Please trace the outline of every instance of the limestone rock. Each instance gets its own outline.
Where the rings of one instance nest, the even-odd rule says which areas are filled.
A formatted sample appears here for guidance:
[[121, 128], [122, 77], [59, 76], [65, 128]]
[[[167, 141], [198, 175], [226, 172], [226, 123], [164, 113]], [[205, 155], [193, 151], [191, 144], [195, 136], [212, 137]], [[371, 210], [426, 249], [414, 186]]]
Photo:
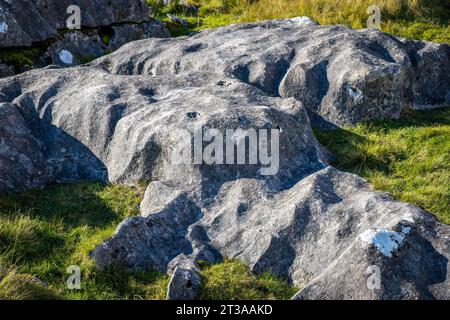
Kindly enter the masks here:
[[0, 48], [8, 47], [29, 46], [34, 42], [39, 42], [57, 35], [57, 30], [66, 28], [66, 23], [71, 14], [67, 12], [68, 7], [72, 5], [76, 5], [80, 7], [81, 19], [81, 27], [93, 27], [106, 26], [115, 23], [131, 22], [138, 23], [148, 20], [151, 11], [147, 5], [145, 0], [101, 0], [94, 1], [86, 0], [61, 0], [57, 1], [49, 0], [40, 1], [26, 0], [17, 1], [5, 0], [0, 0], [0, 39]]
[[[36, 67], [44, 67], [48, 65], [58, 65], [64, 67], [68, 67], [91, 61], [98, 57], [115, 50], [127, 42], [150, 37], [170, 37], [170, 34], [164, 23], [150, 17], [150, 10], [145, 0], [138, 0], [88, 1], [84, 0], [74, 1], [18, 1], [0, 0], [0, 50], [6, 50], [10, 47], [25, 49], [30, 46], [39, 50], [39, 57], [32, 57], [33, 66], [16, 65], [12, 66], [0, 62], [0, 78], [23, 72]], [[67, 8], [74, 5], [79, 6], [81, 15], [80, 29], [67, 30], [66, 21], [74, 13]]]
[[124, 24], [116, 25], [112, 26], [113, 34], [107, 46], [107, 51], [112, 51], [116, 50], [123, 45], [129, 42], [149, 38], [169, 38], [170, 36], [169, 30], [167, 29], [165, 24], [157, 20], [152, 20], [137, 24]]
[[167, 14], [167, 16], [170, 20], [173, 23], [186, 27], [189, 25], [189, 22], [186, 20], [179, 17], [174, 16], [171, 14]]
[[13, 75], [14, 75], [14, 69], [10, 66], [6, 64], [1, 63], [1, 60], [0, 62], [0, 78], [7, 77]]
[[[294, 284], [305, 288], [294, 298], [316, 299], [450, 299], [450, 283], [447, 276], [450, 254], [450, 227], [438, 223], [434, 217], [416, 207], [396, 201], [387, 194], [373, 191], [368, 183], [355, 175], [341, 172], [330, 166], [301, 180], [293, 186], [271, 195], [260, 181], [253, 179], [240, 179], [224, 183], [211, 205], [195, 215], [186, 210], [187, 198], [179, 205], [179, 196], [165, 209], [155, 213], [147, 206], [150, 213], [146, 218], [138, 217], [129, 220], [137, 223], [120, 226], [113, 238], [97, 248], [93, 255], [100, 264], [106, 260], [96, 258], [104, 253], [110, 258], [109, 263], [121, 263], [127, 266], [142, 268], [149, 265], [161, 268], [191, 261], [206, 260], [203, 256], [212, 256], [216, 250], [224, 256], [245, 261], [256, 274], [268, 271], [286, 278]], [[369, 286], [371, 270], [379, 269], [380, 288]], [[175, 221], [183, 221], [183, 228], [170, 227]], [[159, 193], [147, 193], [143, 203], [151, 201], [151, 197]], [[174, 233], [180, 238], [175, 241]], [[196, 198], [195, 192], [189, 197]], [[188, 221], [188, 216], [194, 220]]]
[[[123, 45], [131, 41], [139, 40], [152, 37], [164, 38], [165, 37], [170, 37], [170, 34], [164, 23], [154, 20], [138, 24], [125, 24], [115, 25], [110, 27], [92, 31], [90, 35], [80, 31], [75, 31], [67, 33], [62, 38], [57, 40], [51, 45], [47, 49], [45, 53], [40, 59], [38, 65], [43, 66], [51, 64], [67, 67], [78, 65], [88, 60], [93, 60], [109, 52], [116, 50]], [[111, 33], [105, 38], [101, 34], [104, 29]]]
[[22, 190], [30, 188], [34, 188], [42, 186], [48, 179], [47, 170], [45, 163], [44, 157], [40, 149], [40, 142], [32, 136], [26, 122], [21, 115], [17, 107], [9, 103], [0, 103], [0, 191], [9, 190]]
[[[448, 75], [450, 68], [450, 47], [428, 42], [421, 42], [405, 41], [409, 45], [416, 50], [411, 53], [415, 71], [414, 74], [415, 77], [412, 82], [413, 98], [412, 108], [416, 109], [428, 109], [438, 107], [450, 106], [450, 79]], [[438, 65], [435, 61], [439, 61]]]
[[274, 20], [257, 23], [230, 26], [202, 32], [189, 37], [174, 38], [167, 42], [154, 39], [133, 43], [101, 60], [98, 65], [104, 65], [110, 72], [127, 75], [135, 74], [152, 76], [185, 75], [200, 71], [208, 79], [233, 78], [260, 88], [268, 95], [297, 98], [309, 110], [311, 119], [315, 125], [329, 128], [382, 118], [398, 118], [404, 108], [425, 105], [429, 108], [449, 106], [450, 84], [450, 46], [446, 44], [437, 44], [399, 39], [373, 29], [353, 30], [343, 26], [321, 26], [305, 17], [283, 20]]
[[64, 67], [68, 67], [77, 65], [81, 63], [82, 59], [95, 58], [103, 55], [105, 50], [102, 47], [101, 39], [97, 36], [89, 36], [79, 31], [76, 31], [65, 34], [63, 39], [57, 41], [51, 45], [41, 59], [42, 60], [41, 65], [44, 66], [48, 64], [58, 65]]
[[194, 300], [198, 296], [201, 285], [201, 279], [199, 273], [194, 269], [186, 269], [177, 267], [173, 273], [170, 282], [168, 286], [167, 295], [167, 300]]

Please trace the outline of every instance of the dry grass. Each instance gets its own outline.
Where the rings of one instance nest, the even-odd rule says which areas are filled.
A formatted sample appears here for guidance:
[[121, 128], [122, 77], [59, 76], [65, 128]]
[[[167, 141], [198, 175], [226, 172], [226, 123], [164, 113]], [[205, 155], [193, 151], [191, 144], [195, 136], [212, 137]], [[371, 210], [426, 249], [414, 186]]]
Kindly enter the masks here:
[[10, 266], [5, 270], [0, 264], [0, 300], [61, 300], [63, 297], [53, 290], [47, 287], [31, 276], [27, 274], [21, 274], [15, 266]]
[[243, 14], [242, 19], [246, 21], [253, 21], [301, 15], [306, 15], [314, 18], [323, 24], [347, 23], [351, 22], [354, 27], [363, 27], [368, 18], [367, 8], [372, 5], [379, 5], [382, 15], [386, 20], [397, 19], [419, 19], [439, 18], [446, 19], [445, 15], [449, 15], [443, 9], [448, 6], [447, 1], [402, 0], [327, 0], [260, 0], [248, 5], [248, 1], [239, 0], [246, 3], [246, 9]]
[[[181, 31], [188, 33], [193, 30], [217, 27], [233, 23], [250, 22], [272, 19], [286, 18], [298, 16], [309, 16], [323, 25], [336, 24], [342, 24], [354, 28], [365, 28], [370, 14], [366, 11], [370, 5], [378, 5], [381, 10], [381, 27], [384, 32], [408, 38], [450, 43], [450, 28], [448, 23], [450, 15], [450, 2], [446, 0], [190, 0], [189, 2], [200, 7], [198, 17], [183, 17], [191, 22], [191, 27]], [[155, 7], [156, 15], [164, 19], [166, 12], [177, 12], [183, 16], [183, 12], [179, 10], [177, 6], [163, 7], [157, 3], [161, 0], [148, 0], [150, 4]], [[174, 35], [183, 34], [183, 32], [178, 32]]]

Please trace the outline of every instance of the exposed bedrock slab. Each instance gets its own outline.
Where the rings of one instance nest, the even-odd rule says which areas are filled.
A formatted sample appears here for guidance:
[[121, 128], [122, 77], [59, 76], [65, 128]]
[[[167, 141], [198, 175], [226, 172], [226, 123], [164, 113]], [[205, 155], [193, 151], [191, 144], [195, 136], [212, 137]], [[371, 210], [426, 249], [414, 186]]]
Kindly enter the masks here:
[[[182, 176], [193, 184], [204, 180], [211, 181], [211, 185], [217, 184], [215, 179], [233, 179], [237, 176], [253, 177], [261, 167], [255, 166], [229, 166], [223, 165], [207, 167], [177, 168], [178, 172], [167, 166], [169, 152], [179, 137], [177, 130], [184, 129], [193, 132], [196, 126], [215, 128], [224, 132], [228, 129], [281, 129], [280, 142], [284, 149], [280, 156], [278, 179], [296, 180], [304, 173], [317, 169], [325, 152], [313, 136], [305, 110], [299, 101], [268, 96], [258, 88], [234, 79], [212, 79], [199, 73], [176, 76], [128, 76], [111, 74], [95, 66], [76, 68], [35, 70], [18, 76], [0, 80], [0, 100], [14, 105], [27, 123], [32, 136], [41, 141], [46, 155], [47, 167], [61, 180], [76, 180], [90, 178], [126, 183], [147, 180], [178, 179]], [[302, 148], [308, 152], [298, 152]], [[86, 148], [87, 153], [79, 151]]]
[[57, 35], [57, 30], [66, 28], [67, 19], [71, 16], [72, 12], [67, 13], [68, 6], [75, 5], [80, 6], [81, 22], [81, 27], [95, 27], [111, 25], [115, 23], [130, 22], [142, 22], [148, 20], [151, 11], [145, 0], [98, 0], [94, 1], [88, 0], [41, 0], [37, 1], [31, 0], [0, 0], [0, 48], [24, 46], [29, 46], [34, 42], [42, 41]]
[[[373, 30], [356, 31], [340, 26], [319, 26], [304, 18], [225, 27], [182, 38], [141, 40], [126, 45], [113, 54], [81, 67], [63, 68], [49, 67], [0, 80], [0, 191], [15, 191], [58, 181], [96, 180], [124, 183], [149, 182], [139, 216], [128, 218], [119, 225], [113, 237], [97, 247], [91, 254], [99, 267], [119, 264], [129, 269], [194, 270], [200, 260], [213, 263], [227, 257], [244, 260], [255, 273], [270, 271], [304, 288], [295, 297], [303, 299], [407, 299], [426, 298], [449, 299], [450, 230], [428, 213], [416, 207], [396, 201], [389, 195], [377, 192], [363, 179], [328, 166], [329, 155], [314, 137], [309, 117], [319, 124], [347, 125], [366, 120], [398, 116], [405, 105], [440, 106], [448, 91], [448, 72], [436, 72], [448, 67], [448, 46], [427, 43], [403, 41]], [[175, 164], [170, 156], [179, 152], [180, 136], [190, 140], [207, 129], [214, 129], [223, 134], [229, 129], [255, 130], [279, 132], [279, 163], [273, 174], [263, 174], [270, 167], [260, 164]], [[435, 70], [429, 84], [416, 78], [417, 74]], [[378, 270], [379, 280], [368, 286], [369, 271]], [[427, 85], [433, 85], [436, 91], [425, 90]], [[233, 137], [242, 139], [241, 133]]]
[[168, 286], [166, 300], [193, 300], [197, 297], [201, 287], [201, 279], [199, 273], [194, 269], [185, 269], [177, 267], [172, 274], [171, 279]]
[[307, 19], [290, 19], [231, 26], [203, 32], [191, 37], [182, 37], [164, 41], [153, 39], [132, 43], [122, 49], [98, 62], [113, 73], [174, 76], [195, 71], [209, 74], [213, 78], [222, 77], [235, 78], [262, 89], [267, 94], [285, 97], [294, 97], [303, 103], [311, 113], [314, 122], [323, 126], [350, 125], [363, 121], [384, 118], [398, 118], [403, 108], [415, 106], [440, 107], [449, 106], [450, 78], [450, 45], [399, 39], [376, 30], [353, 30], [343, 26], [321, 26]]
[[[239, 179], [223, 184], [212, 204], [201, 209], [194, 199], [199, 198], [198, 191], [180, 195], [176, 186], [159, 183], [151, 183], [142, 205], [142, 216], [127, 219], [118, 227], [114, 236], [94, 251], [93, 255], [100, 267], [116, 263], [135, 268], [158, 267], [163, 270], [171, 270], [178, 265], [187, 266], [189, 261], [195, 264], [200, 260], [210, 262], [220, 261], [218, 254], [242, 260], [249, 264], [253, 272], [259, 273], [269, 271], [286, 278], [294, 284], [304, 288], [294, 298], [316, 299], [450, 299], [450, 283], [448, 277], [450, 250], [450, 227], [438, 223], [434, 217], [414, 206], [396, 201], [387, 194], [373, 191], [368, 183], [355, 175], [341, 172], [331, 167], [327, 167], [303, 179], [291, 187], [274, 194], [270, 192], [262, 181], [254, 179]], [[165, 193], [170, 195], [166, 199], [174, 198], [161, 210], [153, 198]], [[379, 287], [374, 277], [379, 275]]]

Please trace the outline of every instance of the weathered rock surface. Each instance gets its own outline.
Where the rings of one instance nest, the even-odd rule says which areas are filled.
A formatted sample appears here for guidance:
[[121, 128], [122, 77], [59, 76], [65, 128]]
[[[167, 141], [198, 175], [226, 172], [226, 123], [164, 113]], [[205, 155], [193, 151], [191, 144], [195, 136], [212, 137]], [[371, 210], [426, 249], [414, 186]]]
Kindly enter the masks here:
[[120, 47], [126, 43], [133, 41], [138, 40], [149, 38], [166, 38], [170, 37], [170, 33], [165, 24], [157, 20], [151, 20], [143, 23], [137, 24], [128, 24], [112, 25], [112, 36], [106, 48], [108, 51], [112, 51], [116, 50]]
[[14, 75], [14, 71], [12, 67], [6, 64], [0, 62], [0, 78], [6, 77], [9, 76]]
[[40, 144], [38, 140], [33, 137], [25, 120], [15, 106], [9, 103], [0, 103], [0, 190], [18, 190], [26, 188], [34, 188], [42, 186], [47, 180], [47, 170], [45, 164], [44, 158], [40, 150]]
[[[23, 66], [0, 64], [0, 78], [23, 72], [33, 67], [44, 67], [48, 65], [58, 65], [64, 67], [77, 65], [93, 59], [117, 49], [127, 42], [153, 37], [170, 37], [170, 33], [163, 22], [150, 18], [150, 10], [145, 0], [81, 1], [14, 1], [0, 0], [0, 50], [12, 47], [24, 49], [31, 46], [40, 52], [37, 58], [33, 57], [33, 66]], [[67, 30], [66, 21], [73, 13], [70, 9], [67, 14], [68, 6], [76, 5], [80, 7], [81, 19], [80, 30]]]
[[196, 299], [199, 293], [201, 286], [201, 279], [199, 273], [194, 269], [186, 269], [177, 267], [172, 274], [170, 282], [168, 286], [167, 295], [167, 300], [192, 300]]
[[67, 13], [68, 6], [75, 5], [80, 6], [81, 20], [81, 27], [94, 27], [107, 26], [115, 23], [132, 22], [137, 23], [147, 21], [151, 12], [145, 0], [99, 0], [95, 1], [87, 0], [43, 0], [39, 1], [29, 0], [14, 1], [8, 0], [0, 0], [0, 23], [3, 27], [0, 30], [0, 48], [10, 47], [29, 46], [34, 42], [39, 42], [57, 35], [57, 30], [66, 28], [67, 19], [71, 16], [72, 13]]
[[[373, 191], [364, 179], [327, 166], [329, 156], [315, 138], [308, 117], [318, 124], [346, 125], [366, 120], [398, 116], [406, 105], [442, 106], [448, 94], [448, 72], [438, 72], [430, 78], [436, 89], [433, 93], [426, 90], [426, 81], [416, 80], [416, 75], [448, 67], [448, 46], [400, 40], [373, 30], [352, 30], [339, 26], [320, 26], [303, 18], [224, 27], [177, 39], [151, 39], [131, 42], [112, 54], [81, 67], [40, 69], [0, 80], [0, 110], [5, 116], [0, 119], [0, 191], [25, 189], [56, 181], [97, 180], [124, 183], [149, 181], [139, 216], [128, 218], [119, 225], [113, 237], [96, 248], [91, 254], [100, 268], [118, 263], [128, 268], [156, 268], [171, 272], [177, 268], [191, 270], [199, 260], [214, 263], [226, 256], [246, 261], [254, 272], [271, 271], [304, 288], [296, 297], [304, 299], [407, 299], [426, 298], [449, 299], [450, 227], [438, 223], [432, 215], [416, 207], [396, 201], [386, 194]], [[262, 129], [279, 133], [279, 167], [271, 174], [263, 174], [270, 166], [261, 164], [174, 164], [170, 155], [179, 154], [180, 137], [190, 142], [196, 134], [205, 132], [208, 127], [225, 134], [227, 129]], [[367, 269], [380, 269], [380, 287], [369, 289]], [[240, 133], [232, 136], [241, 141], [246, 137]]]
[[[143, 203], [147, 211], [141, 212], [145, 217], [130, 218], [119, 226], [114, 237], [99, 247], [93, 254], [100, 266], [107, 261], [106, 265], [117, 263], [130, 267], [144, 268], [150, 265], [165, 270], [188, 259], [195, 262], [200, 260], [210, 262], [217, 261], [217, 251], [228, 257], [241, 259], [250, 265], [252, 271], [258, 273], [270, 271], [286, 278], [296, 285], [305, 287], [295, 298], [318, 299], [450, 299], [450, 283], [447, 277], [450, 254], [450, 227], [440, 224], [429, 214], [413, 206], [396, 201], [386, 194], [373, 191], [366, 181], [356, 176], [328, 167], [301, 180], [292, 187], [271, 195], [263, 183], [255, 179], [239, 179], [223, 184], [212, 205], [200, 210], [184, 196], [183, 206], [179, 197], [172, 191], [176, 199], [162, 211], [157, 207], [152, 210], [153, 196], [160, 195], [151, 183]], [[380, 287], [373, 288], [368, 285], [369, 277], [368, 268], [380, 268]], [[181, 221], [179, 227], [174, 228], [174, 221]], [[199, 197], [194, 193], [189, 198]]]
[[138, 40], [149, 38], [163, 38], [170, 37], [170, 34], [164, 23], [154, 20], [137, 24], [126, 24], [114, 25], [106, 28], [109, 34], [106, 42], [100, 31], [94, 30], [89, 34], [79, 31], [69, 32], [49, 46], [38, 62], [38, 66], [44, 67], [51, 64], [66, 67], [78, 65], [88, 59], [92, 60], [112, 51], [116, 50], [128, 42]]
[[327, 127], [337, 125], [352, 125], [358, 122], [384, 118], [398, 118], [405, 107], [424, 106], [428, 108], [449, 106], [450, 78], [450, 45], [399, 39], [376, 30], [353, 30], [343, 26], [320, 26], [304, 17], [286, 20], [278, 20], [259, 23], [231, 26], [203, 32], [188, 38], [177, 38], [169, 41], [151, 40], [133, 43], [99, 62], [112, 72], [127, 75], [133, 74], [150, 75], [179, 75], [200, 72], [211, 78], [234, 78], [259, 88], [269, 95], [297, 98], [310, 111], [311, 119], [315, 124]]

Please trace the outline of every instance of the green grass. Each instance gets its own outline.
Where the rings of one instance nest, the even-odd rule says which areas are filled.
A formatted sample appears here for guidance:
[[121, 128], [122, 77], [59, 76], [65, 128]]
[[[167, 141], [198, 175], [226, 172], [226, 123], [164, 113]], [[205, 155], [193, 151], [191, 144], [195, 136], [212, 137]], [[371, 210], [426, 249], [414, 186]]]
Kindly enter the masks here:
[[5, 270], [0, 270], [0, 300], [60, 300], [64, 298], [53, 290], [44, 286], [44, 285], [37, 283], [35, 279], [29, 275], [24, 274], [20, 274], [13, 268]]
[[[144, 186], [102, 185], [98, 183], [79, 183], [52, 186], [45, 189], [0, 196], [0, 299], [54, 299], [58, 298], [75, 299], [165, 299], [169, 277], [156, 271], [144, 272], [127, 272], [117, 267], [109, 270], [98, 271], [88, 253], [112, 235], [118, 223], [127, 217], [139, 214], [139, 205], [143, 196]], [[283, 280], [267, 274], [256, 277], [242, 263], [235, 261], [228, 261], [221, 264], [205, 268], [201, 275], [206, 283], [202, 298], [223, 298], [239, 296], [249, 298], [273, 299], [278, 298], [288, 298], [296, 291]], [[66, 288], [67, 275], [66, 270], [69, 265], [79, 265], [82, 273], [81, 290], [70, 290]], [[33, 276], [48, 284], [48, 289], [29, 281]], [[229, 285], [221, 280], [225, 276], [233, 280]], [[240, 290], [236, 289], [239, 283], [244, 284]]]
[[[167, 281], [167, 277], [156, 272], [130, 274], [121, 270], [97, 271], [88, 253], [99, 243], [111, 236], [118, 223], [126, 217], [138, 214], [143, 191], [143, 186], [104, 186], [98, 183], [83, 183], [54, 186], [41, 190], [12, 195], [0, 196], [0, 252], [2, 252], [2, 265], [17, 265], [20, 273], [32, 275], [49, 284], [50, 287], [66, 298], [75, 299], [113, 299], [162, 298], [164, 294], [157, 290], [149, 290], [153, 287], [164, 287]], [[66, 268], [71, 265], [79, 265], [82, 271], [82, 291], [66, 289]]]
[[328, 131], [315, 130], [316, 135], [321, 143], [331, 151], [335, 157], [332, 164], [340, 169], [358, 174], [371, 182], [376, 189], [392, 193], [398, 199], [414, 204], [434, 214], [444, 223], [450, 224], [450, 108], [436, 110], [422, 111], [407, 111], [400, 120], [381, 121], [369, 124], [361, 124], [354, 127]]
[[[381, 27], [383, 31], [399, 36], [414, 39], [446, 43], [450, 43], [450, 29], [449, 25], [450, 11], [450, 3], [446, 0], [380, 0], [376, 1], [370, 0], [189, 0], [192, 4], [197, 5], [200, 9], [195, 19], [186, 17], [180, 6], [173, 4], [168, 7], [162, 6], [160, 0], [148, 0], [149, 4], [154, 7], [155, 17], [164, 18], [167, 12], [177, 13], [188, 20], [191, 24], [184, 34], [194, 30], [208, 29], [235, 23], [259, 21], [269, 19], [287, 18], [298, 16], [308, 16], [324, 25], [341, 24], [354, 28], [366, 28], [368, 16], [367, 7], [376, 4], [381, 8]], [[174, 35], [183, 34], [178, 31]]]
[[98, 58], [100, 56], [87, 56], [85, 57], [81, 57], [80, 59], [80, 63], [82, 64], [86, 64], [91, 62]]
[[233, 300], [251, 300], [274, 299], [290, 299], [299, 289], [294, 287], [290, 287], [284, 282], [269, 273], [264, 273], [258, 276], [251, 273], [248, 267], [244, 263], [234, 260], [228, 260], [223, 263], [209, 266], [202, 270], [202, 280], [204, 285], [200, 295], [200, 299], [210, 299], [214, 300], [218, 299]]
[[12, 66], [16, 72], [20, 72], [26, 64], [31, 67], [34, 66], [38, 59], [44, 54], [46, 50], [53, 42], [51, 39], [37, 44], [31, 47], [0, 48], [0, 62], [5, 63]]

